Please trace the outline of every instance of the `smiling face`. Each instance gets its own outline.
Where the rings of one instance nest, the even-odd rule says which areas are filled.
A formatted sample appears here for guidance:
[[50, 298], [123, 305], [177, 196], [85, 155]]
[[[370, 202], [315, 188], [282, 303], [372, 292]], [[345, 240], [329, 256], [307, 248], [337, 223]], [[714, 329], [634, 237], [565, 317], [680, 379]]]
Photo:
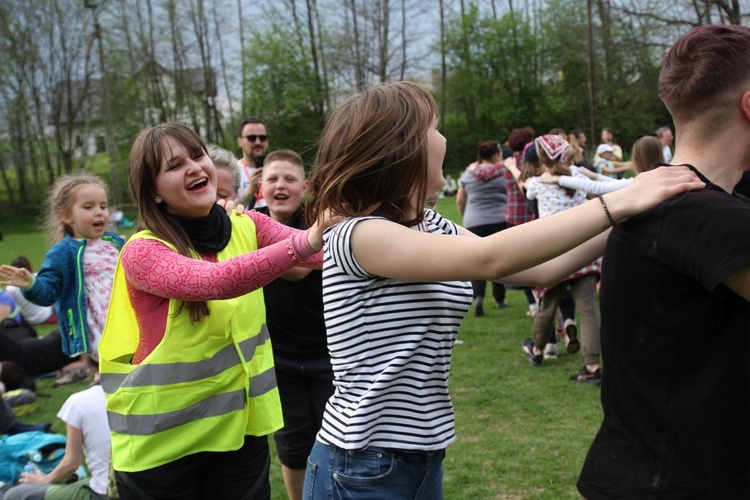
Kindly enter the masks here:
[[272, 218], [283, 223], [287, 223], [299, 206], [308, 189], [309, 181], [304, 180], [304, 168], [285, 160], [276, 160], [264, 165], [260, 189], [267, 204]]
[[205, 150], [190, 152], [182, 144], [171, 137], [165, 137], [163, 145], [166, 153], [155, 182], [155, 188], [154, 199], [157, 204], [162, 204], [167, 212], [184, 217], [202, 217], [208, 215], [216, 200], [216, 170]]
[[[254, 155], [264, 154], [268, 147], [268, 142], [266, 128], [264, 124], [260, 123], [246, 123], [243, 128], [241, 135], [238, 139], [238, 144], [242, 150], [245, 158], [250, 159]], [[256, 136], [254, 141], [251, 142], [247, 137], [250, 136]], [[262, 141], [260, 136], [265, 136], [266, 140]]]
[[61, 220], [70, 227], [74, 238], [85, 238], [91, 240], [99, 239], [106, 231], [109, 219], [108, 203], [106, 192], [101, 186], [90, 184], [83, 184], [75, 188], [72, 196], [75, 201], [69, 209], [61, 213]]

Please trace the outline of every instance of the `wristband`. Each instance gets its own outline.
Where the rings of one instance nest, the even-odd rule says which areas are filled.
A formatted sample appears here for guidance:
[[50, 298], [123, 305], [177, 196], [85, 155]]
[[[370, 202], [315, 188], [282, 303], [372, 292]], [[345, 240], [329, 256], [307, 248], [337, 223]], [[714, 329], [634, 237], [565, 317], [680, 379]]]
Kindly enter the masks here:
[[318, 252], [310, 245], [308, 238], [309, 228], [308, 230], [297, 232], [287, 238], [287, 250], [289, 255], [293, 257], [295, 261], [300, 262], [306, 261]]
[[596, 195], [599, 200], [602, 206], [607, 218], [613, 228], [617, 226], [617, 224], [610, 212], [604, 200], [602, 195]]

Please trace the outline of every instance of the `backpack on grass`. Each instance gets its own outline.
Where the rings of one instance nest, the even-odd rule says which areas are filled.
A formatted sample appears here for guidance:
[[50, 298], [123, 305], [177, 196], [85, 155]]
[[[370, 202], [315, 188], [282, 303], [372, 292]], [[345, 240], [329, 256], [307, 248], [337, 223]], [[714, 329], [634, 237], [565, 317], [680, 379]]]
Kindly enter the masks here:
[[46, 433], [39, 431], [32, 431], [9, 435], [3, 435], [0, 439], [0, 481], [10, 486], [17, 482], [24, 467], [29, 462], [33, 464], [46, 474], [54, 469], [63, 458], [66, 444], [66, 437], [60, 434]]
[[3, 399], [9, 404], [13, 411], [18, 417], [33, 412], [36, 408], [36, 397], [35, 393], [27, 389], [17, 389], [12, 391], [8, 391], [2, 394]]

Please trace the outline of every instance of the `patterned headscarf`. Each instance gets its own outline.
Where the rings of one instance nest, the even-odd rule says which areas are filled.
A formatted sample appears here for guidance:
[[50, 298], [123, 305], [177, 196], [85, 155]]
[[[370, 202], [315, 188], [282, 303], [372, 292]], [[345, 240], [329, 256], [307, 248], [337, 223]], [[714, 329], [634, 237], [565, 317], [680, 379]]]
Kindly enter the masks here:
[[554, 161], [565, 162], [567, 155], [566, 153], [570, 147], [569, 143], [559, 135], [548, 134], [537, 137], [535, 140], [537, 151], [543, 150], [550, 159], [550, 160]]

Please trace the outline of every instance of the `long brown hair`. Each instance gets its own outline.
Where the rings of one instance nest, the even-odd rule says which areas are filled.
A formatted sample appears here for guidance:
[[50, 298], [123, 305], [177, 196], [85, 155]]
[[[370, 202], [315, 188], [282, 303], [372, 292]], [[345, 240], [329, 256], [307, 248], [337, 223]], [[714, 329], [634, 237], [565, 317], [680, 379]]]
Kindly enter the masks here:
[[658, 138], [648, 135], [640, 138], [634, 143], [632, 151], [632, 161], [637, 174], [650, 170], [653, 163], [664, 163], [663, 148]]
[[[308, 221], [311, 225], [327, 208], [348, 217], [378, 215], [405, 226], [416, 225], [422, 221], [426, 195], [427, 163], [427, 131], [438, 110], [430, 93], [419, 85], [408, 82], [391, 82], [370, 87], [351, 95], [331, 115], [322, 133], [311, 177], [311, 193], [306, 204]], [[413, 206], [416, 194], [417, 206]]]
[[[194, 258], [196, 253], [186, 232], [173, 216], [167, 212], [163, 205], [155, 203], [156, 181], [163, 163], [169, 156], [169, 147], [166, 143], [166, 138], [171, 138], [184, 146], [191, 155], [207, 149], [201, 138], [191, 128], [179, 123], [165, 123], [140, 131], [131, 148], [129, 160], [129, 189], [138, 209], [140, 225], [146, 228], [159, 238], [173, 245], [181, 255]], [[187, 305], [191, 323], [199, 321], [210, 313], [206, 301], [188, 301]], [[186, 302], [183, 302], [176, 314], [180, 313]]]

